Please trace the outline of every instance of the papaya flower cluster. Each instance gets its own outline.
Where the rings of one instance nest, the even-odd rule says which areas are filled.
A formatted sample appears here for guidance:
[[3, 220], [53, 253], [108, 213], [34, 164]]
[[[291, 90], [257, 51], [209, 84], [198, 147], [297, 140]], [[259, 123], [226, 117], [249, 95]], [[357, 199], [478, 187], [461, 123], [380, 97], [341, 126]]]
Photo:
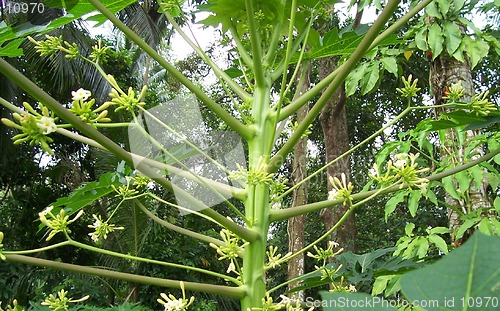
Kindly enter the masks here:
[[95, 99], [88, 100], [91, 95], [90, 91], [81, 88], [76, 91], [72, 91], [72, 105], [69, 110], [81, 119], [85, 123], [93, 124], [101, 122], [110, 122], [111, 118], [107, 118], [108, 111], [106, 110], [111, 104], [104, 104], [95, 109], [91, 108], [95, 105]]
[[36, 111], [29, 103], [24, 102], [23, 105], [27, 111], [20, 114], [16, 112], [12, 113], [13, 118], [18, 123], [6, 118], [2, 118], [1, 120], [5, 125], [16, 129], [22, 132], [12, 137], [14, 144], [20, 144], [27, 141], [31, 145], [39, 145], [42, 149], [50, 154], [54, 154], [49, 145], [49, 143], [53, 142], [53, 139], [47, 136], [49, 135], [57, 130], [56, 122], [57, 118], [48, 108], [41, 104], [39, 105], [40, 109], [40, 112]]
[[219, 260], [229, 259], [230, 261], [229, 268], [227, 269], [227, 273], [231, 272], [239, 273], [236, 269], [237, 259], [240, 255], [242, 249], [250, 243], [246, 242], [240, 245], [241, 239], [233, 233], [225, 228], [220, 231], [221, 238], [225, 245], [223, 246], [219, 246], [212, 243], [208, 244], [215, 249], [220, 256], [218, 259]]
[[76, 216], [71, 219], [66, 214], [62, 207], [57, 215], [53, 215], [52, 211], [54, 207], [50, 206], [38, 214], [41, 222], [45, 225], [51, 230], [46, 240], [47, 241], [53, 238], [57, 233], [62, 232], [66, 234], [71, 233], [71, 231], [68, 227], [69, 224], [74, 222], [84, 214], [83, 210], [80, 210], [76, 215]]
[[182, 292], [182, 298], [177, 298], [171, 294], [166, 295], [168, 294], [162, 293], [160, 294], [161, 298], [156, 299], [160, 304], [164, 306], [164, 311], [184, 311], [188, 309], [188, 308], [193, 302], [195, 298], [193, 296], [188, 299], [187, 299], [185, 295], [184, 284], [181, 280], [180, 285]]
[[51, 309], [55, 311], [64, 311], [68, 310], [69, 306], [69, 303], [74, 303], [81, 302], [86, 300], [91, 296], [87, 295], [79, 299], [74, 300], [74, 299], [67, 297], [68, 292], [63, 289], [61, 289], [57, 294], [57, 296], [50, 294], [41, 305], [47, 306]]
[[329, 180], [333, 188], [328, 194], [328, 200], [343, 199], [343, 204], [346, 205], [347, 203], [352, 204], [352, 197], [351, 195], [354, 188], [351, 182], [347, 183], [347, 178], [344, 172], [340, 175], [342, 180], [336, 177], [329, 176]]
[[387, 171], [383, 174], [380, 172], [377, 164], [373, 165], [374, 174], [369, 175], [371, 178], [381, 184], [386, 184], [390, 183], [399, 184], [401, 189], [406, 183], [410, 188], [415, 187], [425, 190], [428, 183], [428, 179], [419, 177], [419, 174], [429, 171], [429, 168], [418, 169], [418, 164], [416, 161], [419, 156], [419, 153], [415, 154], [411, 153], [399, 153], [394, 156], [395, 161], [389, 160], [387, 166]]
[[127, 92], [123, 91], [118, 84], [113, 76], [108, 74], [106, 78], [109, 83], [111, 84], [112, 88], [111, 92], [109, 94], [111, 101], [105, 102], [104, 105], [116, 105], [115, 111], [125, 110], [132, 113], [137, 109], [144, 106], [145, 102], [141, 101], [146, 97], [147, 86], [144, 86], [139, 94], [135, 94], [137, 93], [130, 86]]
[[35, 45], [35, 50], [42, 56], [49, 56], [50, 59], [54, 58], [58, 52], [62, 52], [66, 53], [66, 58], [77, 58], [80, 54], [78, 48], [75, 42], [71, 44], [68, 42], [63, 40], [61, 36], [57, 37], [46, 35], [46, 40], [41, 41], [37, 41], [28, 35], [28, 40]]
[[318, 261], [322, 262], [322, 266], [325, 266], [329, 260], [329, 259], [334, 257], [339, 254], [345, 249], [341, 248], [336, 251], [333, 250], [334, 248], [339, 246], [339, 244], [333, 241], [329, 241], [326, 249], [324, 249], [315, 245], [313, 247], [316, 253], [316, 254], [310, 253], [312, 252], [307, 252], [307, 256], [315, 259]]
[[485, 91], [485, 92], [478, 94], [476, 94], [472, 97], [470, 105], [470, 110], [476, 113], [476, 115], [487, 116], [491, 114], [493, 112], [498, 112], [498, 107], [488, 99], [489, 91]]
[[258, 160], [257, 165], [250, 166], [249, 170], [247, 170], [242, 166], [236, 163], [238, 170], [231, 172], [228, 177], [229, 179], [236, 180], [248, 185], [267, 184], [271, 184], [273, 181], [273, 174], [267, 172], [267, 165], [262, 155]]
[[[281, 301], [276, 303], [274, 302], [272, 297], [266, 292], [266, 297], [262, 299], [262, 308], [257, 308], [255, 307], [250, 310], [255, 311], [276, 311], [280, 310], [293, 311], [304, 311], [299, 300], [296, 301], [287, 297], [283, 295], [280, 295]], [[310, 311], [314, 310], [314, 307], [312, 307], [307, 310]]]
[[465, 92], [465, 90], [462, 85], [462, 81], [458, 81], [457, 83], [451, 84], [451, 86], [446, 88], [444, 94], [443, 98], [449, 101], [453, 102], [457, 102], [464, 96]]
[[[25, 311], [25, 309], [18, 304], [17, 299], [14, 299], [12, 305], [8, 305], [6, 310], [5, 311]], [[4, 311], [1, 307], [0, 306], [0, 311]]]
[[277, 253], [278, 247], [276, 246], [269, 246], [268, 251], [266, 251], [266, 254], [268, 258], [268, 262], [266, 265], [267, 268], [275, 268], [279, 266], [280, 264], [280, 259], [284, 259], [288, 257], [293, 253], [289, 252], [283, 256], [282, 255], [282, 254]]
[[88, 227], [94, 229], [94, 232], [89, 233], [89, 235], [94, 242], [97, 243], [103, 240], [107, 239], [108, 234], [111, 233], [116, 230], [122, 230], [125, 228], [123, 227], [117, 227], [113, 224], [108, 223], [108, 221], [103, 221], [101, 217], [102, 216], [97, 216], [94, 214], [92, 215], [95, 220], [93, 224], [92, 225], [88, 225]]
[[404, 86], [403, 88], [396, 88], [396, 91], [400, 93], [403, 97], [408, 98], [414, 97], [417, 95], [416, 94], [422, 89], [417, 87], [418, 79], [412, 80], [414, 78], [410, 74], [406, 80], [403, 76], [402, 79]]

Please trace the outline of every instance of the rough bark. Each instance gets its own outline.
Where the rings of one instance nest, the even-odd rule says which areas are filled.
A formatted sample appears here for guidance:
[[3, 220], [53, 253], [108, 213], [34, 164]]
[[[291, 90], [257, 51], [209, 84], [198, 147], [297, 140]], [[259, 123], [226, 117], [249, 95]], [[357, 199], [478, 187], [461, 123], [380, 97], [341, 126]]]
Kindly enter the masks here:
[[[465, 55], [466, 62], [459, 61], [444, 52], [430, 63], [430, 76], [429, 78], [433, 92], [434, 100], [436, 105], [442, 105], [445, 101], [444, 97], [446, 88], [460, 81], [465, 91], [464, 97], [460, 100], [466, 103], [470, 101], [475, 92], [474, 88], [471, 68], [467, 56]], [[459, 210], [465, 213], [481, 208], [491, 206], [487, 196], [485, 184], [478, 190], [471, 182], [471, 186], [468, 191], [468, 200], [464, 199], [458, 200], [454, 198], [449, 194], [445, 192], [445, 201], [448, 206], [452, 206], [454, 208], [448, 208], [448, 224], [453, 233], [459, 228], [462, 223], [460, 216], [455, 210]], [[456, 129], [447, 130], [441, 142], [440, 156], [443, 164], [455, 164], [462, 163], [465, 159], [469, 155], [465, 154], [465, 146], [459, 146]], [[466, 132], [465, 143], [473, 141], [478, 133], [470, 130]], [[481, 146], [473, 150], [472, 158], [477, 158], [483, 154]], [[460, 245], [467, 239], [469, 235], [465, 235], [460, 241], [456, 241], [452, 232], [452, 242], [456, 245]], [[436, 109], [436, 118], [449, 110], [446, 109]], [[455, 181], [456, 189], [459, 184]]]
[[[295, 184], [301, 181], [307, 177], [307, 138], [301, 138], [295, 148], [293, 154], [292, 169], [293, 183]], [[300, 250], [305, 246], [304, 241], [304, 228], [305, 216], [302, 215], [288, 219], [288, 238], [289, 252], [295, 253]], [[288, 264], [288, 281], [305, 273], [304, 262], [304, 253], [291, 259]], [[292, 206], [299, 206], [307, 203], [307, 183], [304, 183], [293, 191]], [[305, 117], [308, 111], [307, 104], [297, 112], [297, 122], [300, 123]], [[303, 82], [302, 91], [305, 92], [309, 87], [310, 83], [309, 79], [310, 73], [310, 67], [307, 65], [305, 77], [306, 81]], [[295, 300], [304, 301], [304, 291], [294, 292], [291, 298]], [[288, 285], [288, 289], [290, 290], [298, 286], [299, 282], [293, 282]]]
[[[323, 132], [326, 152], [326, 162], [328, 163], [350, 149], [345, 108], [345, 90], [342, 86], [329, 101], [323, 110], [320, 116], [320, 121]], [[356, 230], [354, 213], [332, 234], [332, 241], [340, 244], [340, 246], [347, 250], [355, 251], [355, 240]], [[327, 230], [333, 227], [349, 208], [348, 206], [337, 206], [334, 208], [321, 210], [321, 216]], [[344, 158], [329, 166], [327, 170], [328, 176], [336, 177], [340, 178], [341, 173], [344, 173], [347, 177], [349, 183], [351, 174], [350, 157], [344, 157]], [[335, 69], [336, 65], [336, 60], [329, 58], [324, 58], [319, 61], [318, 67], [320, 80], [322, 79]], [[329, 192], [333, 187], [327, 180]]]

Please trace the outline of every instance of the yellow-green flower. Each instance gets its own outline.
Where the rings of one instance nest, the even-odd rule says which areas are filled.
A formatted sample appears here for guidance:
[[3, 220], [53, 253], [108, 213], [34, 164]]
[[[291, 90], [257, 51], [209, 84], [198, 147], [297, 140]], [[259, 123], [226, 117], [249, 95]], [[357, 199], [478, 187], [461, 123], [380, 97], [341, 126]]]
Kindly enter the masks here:
[[89, 295], [85, 296], [80, 299], [74, 300], [65, 296], [69, 293], [63, 289], [61, 289], [57, 294], [57, 296], [50, 294], [41, 305], [47, 306], [55, 311], [68, 310], [69, 306], [69, 303], [73, 303], [80, 302], [87, 300], [90, 296]]
[[51, 230], [46, 240], [48, 241], [58, 233], [61, 232], [67, 233], [71, 233], [68, 227], [69, 224], [75, 221], [84, 213], [81, 209], [74, 218], [70, 220], [68, 215], [66, 215], [64, 209], [61, 208], [58, 214], [54, 215], [52, 212], [53, 206], [50, 206], [38, 214], [41, 222], [49, 228], [52, 229]]
[[162, 299], [158, 298], [157, 301], [164, 306], [164, 310], [167, 311], [184, 311], [188, 309], [188, 308], [193, 302], [195, 298], [193, 296], [188, 300], [185, 296], [184, 284], [181, 280], [180, 285], [182, 292], [182, 298], [177, 298], [171, 294], [166, 295], [168, 294], [162, 293], [160, 294], [161, 298]]

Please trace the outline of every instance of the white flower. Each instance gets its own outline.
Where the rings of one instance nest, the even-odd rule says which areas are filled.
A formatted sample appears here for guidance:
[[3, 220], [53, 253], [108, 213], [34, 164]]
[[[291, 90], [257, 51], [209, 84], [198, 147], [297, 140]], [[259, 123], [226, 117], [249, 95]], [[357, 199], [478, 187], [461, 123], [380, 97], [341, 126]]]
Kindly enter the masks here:
[[183, 297], [178, 299], [173, 296], [172, 294], [168, 294], [162, 293], [160, 295], [162, 299], [157, 299], [158, 302], [164, 306], [164, 310], [167, 311], [185, 311], [193, 302], [195, 297], [191, 297], [189, 300], [185, 298], [184, 284], [181, 280], [180, 285], [182, 291]]
[[231, 261], [227, 270], [226, 273], [234, 272], [237, 273], [235, 265], [233, 261]]
[[95, 229], [95, 231], [91, 233], [88, 234], [94, 242], [98, 242], [100, 238], [107, 239], [108, 234], [114, 231], [115, 230], [122, 230], [125, 228], [121, 227], [117, 227], [113, 224], [108, 224], [108, 222], [103, 222], [100, 216], [96, 216], [95, 214], [92, 215], [95, 220], [93, 224], [87, 227]]
[[84, 100], [84, 101], [88, 99], [91, 95], [91, 92], [87, 90], [81, 88], [76, 91], [72, 91], [72, 99], [75, 101]]
[[42, 133], [45, 135], [47, 135], [57, 130], [57, 127], [54, 121], [54, 119], [46, 116], [42, 116], [40, 120], [37, 120], [37, 126], [44, 131]]
[[357, 290], [355, 286], [351, 284], [350, 286], [349, 284], [349, 291], [352, 292], [357, 292]]
[[277, 210], [281, 209], [281, 202], [276, 202], [272, 204], [272, 208], [273, 210]]
[[402, 169], [407, 166], [408, 154], [406, 153], [400, 153], [395, 155], [396, 161], [392, 164], [397, 168]]
[[54, 207], [55, 206], [50, 205], [52, 206], [49, 206], [43, 210], [43, 211], [38, 214], [40, 215], [46, 215], [51, 212]]
[[333, 189], [332, 190], [328, 192], [328, 200], [332, 201], [333, 200], [337, 199], [338, 191], [339, 190]]

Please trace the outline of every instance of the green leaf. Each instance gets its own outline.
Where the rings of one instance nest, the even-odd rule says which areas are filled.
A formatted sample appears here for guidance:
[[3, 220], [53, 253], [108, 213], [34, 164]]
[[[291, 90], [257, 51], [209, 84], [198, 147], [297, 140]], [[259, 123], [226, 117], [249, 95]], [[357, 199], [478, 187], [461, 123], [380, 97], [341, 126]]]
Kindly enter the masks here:
[[427, 254], [427, 252], [429, 248], [429, 240], [423, 237], [418, 237], [418, 245], [417, 254], [419, 259], [424, 258]]
[[[354, 31], [346, 32], [339, 34], [338, 28], [334, 28], [334, 29], [325, 34], [322, 39], [321, 44], [316, 46], [311, 46], [311, 48], [308, 52], [304, 54], [303, 60], [324, 58], [327, 57], [352, 54], [363, 38], [364, 34], [359, 34]], [[396, 36], [392, 35], [380, 43], [378, 47], [397, 44], [398, 40]], [[292, 58], [291, 63], [296, 63], [300, 55], [297, 53]]]
[[408, 236], [412, 236], [412, 233], [415, 227], [415, 224], [413, 223], [408, 223], [405, 227], [405, 234]]
[[363, 76], [365, 71], [368, 66], [367, 62], [362, 64], [358, 66], [352, 71], [351, 72], [346, 79], [346, 96], [350, 96], [354, 94], [356, 90], [357, 86], [359, 82]]
[[365, 293], [343, 293], [321, 292], [321, 298], [323, 299], [316, 304], [306, 302], [306, 308], [313, 307], [318, 310], [321, 306], [321, 310], [328, 311], [344, 311], [361, 310], [363, 309], [375, 311], [396, 311], [397, 309], [391, 306], [391, 304], [383, 299], [378, 297], [374, 297]]
[[419, 191], [412, 191], [410, 194], [408, 202], [408, 208], [410, 213], [412, 217], [415, 217], [416, 213], [417, 210], [419, 205], [418, 204], [422, 196], [421, 192]]
[[453, 13], [457, 13], [461, 11], [460, 10], [464, 7], [465, 1], [466, 0], [453, 0], [453, 5], [454, 3], [453, 8]]
[[458, 181], [459, 189], [462, 194], [466, 193], [470, 186], [471, 179], [469, 176], [466, 171], [460, 171], [454, 175], [457, 181]]
[[442, 15], [442, 16], [446, 16], [446, 15], [448, 12], [451, 4], [449, 0], [437, 0], [438, 6], [440, 11]]
[[0, 47], [0, 57], [13, 57], [22, 56], [23, 54], [23, 50], [19, 47], [21, 43], [26, 39], [24, 38], [20, 38], [9, 42], [4, 46]]
[[461, 198], [459, 194], [457, 192], [455, 188], [455, 185], [453, 176], [448, 176], [444, 178], [443, 177], [442, 182], [443, 186], [446, 191], [454, 198], [458, 200]]
[[378, 295], [383, 293], [386, 288], [388, 283], [393, 277], [392, 275], [383, 275], [385, 276], [380, 276], [376, 278], [372, 288], [372, 293], [371, 293], [373, 296]]
[[440, 26], [436, 23], [433, 23], [429, 29], [428, 38], [428, 44], [433, 54], [433, 60], [438, 56], [440, 55], [443, 50], [443, 41], [442, 30]]
[[474, 69], [475, 67], [484, 57], [488, 55], [489, 47], [488, 43], [481, 39], [482, 38], [478, 38], [474, 40], [472, 39], [468, 40], [466, 46], [466, 51], [470, 59], [471, 63], [471, 69]]
[[482, 167], [477, 165], [472, 167], [468, 170], [470, 173], [474, 182], [474, 186], [476, 189], [480, 189], [482, 187], [483, 183], [484, 171]]
[[442, 17], [442, 16], [437, 7], [437, 6], [436, 2], [433, 1], [427, 5], [425, 10], [427, 15], [441, 19]]
[[430, 229], [429, 232], [430, 235], [441, 234], [446, 234], [451, 232], [452, 231], [448, 228], [444, 227], [437, 227]]
[[408, 194], [408, 190], [405, 190], [407, 189], [396, 192], [395, 195], [388, 200], [385, 206], [385, 219], [387, 223], [388, 217], [389, 215], [393, 213], [396, 208], [397, 205], [402, 202]]
[[466, 219], [457, 231], [456, 236], [455, 234], [455, 239], [457, 239], [457, 240], [462, 238], [465, 232], [466, 231], [471, 228], [475, 226], [478, 222], [478, 219]]
[[451, 55], [457, 50], [461, 43], [462, 39], [462, 35], [459, 26], [455, 23], [451, 21], [446, 21], [443, 23], [443, 27], [445, 39], [447, 53]]
[[366, 95], [368, 93], [373, 90], [379, 79], [380, 75], [379, 76], [380, 71], [379, 66], [380, 66], [380, 62], [376, 61], [370, 64], [361, 80], [361, 91], [362, 95]]
[[436, 246], [439, 250], [445, 254], [448, 254], [448, 247], [444, 239], [439, 236], [435, 234], [432, 234], [427, 237], [430, 242], [436, 245]]
[[388, 72], [393, 73], [397, 78], [398, 76], [398, 67], [397, 62], [395, 57], [385, 57], [380, 60], [384, 67]]
[[428, 51], [428, 47], [426, 37], [427, 39], [427, 34], [428, 28], [427, 30], [427, 25], [423, 25], [421, 29], [415, 33], [415, 41], [417, 48], [418, 48], [423, 51]]
[[[101, 14], [90, 15], [90, 13], [97, 11], [92, 4], [87, 0], [80, 0], [75, 4], [71, 1], [65, 1], [66, 5], [66, 9], [64, 11], [65, 15], [55, 19], [45, 25], [33, 25], [29, 22], [18, 25], [12, 28], [7, 26], [2, 22], [1, 26], [6, 26], [0, 32], [0, 45], [1, 45], [10, 40], [23, 37], [37, 33], [39, 34], [43, 34], [58, 28], [72, 22], [85, 16], [89, 16], [84, 20], [91, 21], [97, 21], [99, 25], [107, 20], [107, 18]], [[108, 8], [111, 12], [116, 13], [136, 1], [137, 0], [100, 0], [100, 2]]]
[[401, 145], [401, 143], [397, 141], [393, 141], [395, 142], [390, 142], [385, 144], [377, 154], [375, 158], [376, 166], [381, 167], [383, 162], [386, 162], [387, 157], [397, 148]]
[[[489, 311], [498, 310], [498, 305], [490, 304], [486, 306], [485, 297], [498, 297], [498, 288], [500, 276], [500, 266], [497, 261], [500, 256], [500, 237], [490, 237], [476, 232], [462, 246], [451, 252], [440, 260], [421, 269], [411, 271], [403, 275], [400, 281], [403, 293], [409, 300], [417, 303], [425, 301], [434, 303], [425, 308], [430, 311], [437, 310], [476, 310]], [[469, 302], [469, 296], [472, 302], [479, 298], [483, 303], [480, 308], [477, 304], [475, 308], [464, 308], [463, 303]]]
[[494, 203], [494, 207], [496, 211], [500, 213], [500, 197], [496, 197], [498, 198], [495, 198]]
[[438, 203], [437, 198], [435, 194], [432, 190], [431, 190], [430, 189], [424, 194], [427, 199], [433, 203], [434, 203], [435, 206], [438, 206]]
[[483, 117], [479, 116], [472, 112], [468, 112], [461, 110], [457, 110], [459, 111], [454, 111], [443, 114], [444, 115], [450, 118], [455, 122], [457, 127], [458, 126], [467, 125], [476, 122], [484, 122], [485, 120]]
[[491, 236], [496, 234], [496, 233], [489, 218], [488, 217], [485, 217], [479, 222], [478, 227], [479, 231], [484, 234], [487, 235]]
[[[55, 215], [59, 213], [60, 209], [64, 208], [67, 215], [70, 216], [76, 213], [84, 207], [90, 204], [100, 198], [113, 192], [114, 190], [112, 186], [118, 187], [120, 185], [118, 176], [114, 171], [103, 175], [96, 181], [88, 182], [81, 187], [75, 190], [65, 197], [60, 198], [50, 205], [54, 206], [52, 213]], [[46, 225], [40, 224], [38, 229], [42, 229]]]

